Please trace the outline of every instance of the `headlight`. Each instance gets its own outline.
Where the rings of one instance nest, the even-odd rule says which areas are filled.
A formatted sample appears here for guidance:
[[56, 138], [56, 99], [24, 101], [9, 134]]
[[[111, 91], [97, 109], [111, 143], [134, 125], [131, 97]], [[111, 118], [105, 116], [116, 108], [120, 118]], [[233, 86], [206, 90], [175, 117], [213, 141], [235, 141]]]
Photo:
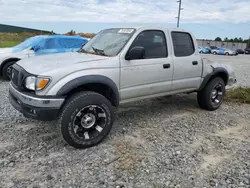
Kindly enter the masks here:
[[37, 91], [41, 90], [47, 86], [50, 81], [50, 79], [48, 78], [38, 77], [32, 76], [30, 76], [26, 78], [25, 81], [25, 87], [28, 89], [33, 90], [37, 90]]
[[25, 86], [26, 88], [31, 90], [35, 90], [36, 77], [34, 76], [30, 76], [26, 78], [25, 81]]

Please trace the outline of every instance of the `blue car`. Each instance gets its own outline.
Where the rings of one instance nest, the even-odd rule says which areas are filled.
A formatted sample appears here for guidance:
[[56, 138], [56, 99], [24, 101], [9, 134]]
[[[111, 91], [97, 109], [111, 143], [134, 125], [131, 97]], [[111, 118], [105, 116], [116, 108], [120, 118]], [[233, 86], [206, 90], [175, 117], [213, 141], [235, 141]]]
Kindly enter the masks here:
[[26, 40], [18, 45], [13, 47], [12, 49], [12, 53], [21, 52], [28, 49], [34, 51], [34, 55], [42, 55], [56, 53], [70, 52], [74, 52], [80, 49], [84, 44], [88, 42], [88, 39], [80, 36], [75, 36], [55, 35], [39, 35], [41, 36], [37, 36], [31, 37]]
[[1, 77], [2, 75], [5, 80], [9, 80], [10, 79], [11, 71], [11, 66], [18, 61], [22, 59], [31, 57], [32, 56], [38, 56], [42, 55], [60, 53], [71, 52], [75, 52], [77, 51], [84, 45], [88, 42], [88, 39], [80, 36], [76, 36], [54, 35], [40, 35], [38, 36], [30, 37], [23, 42], [11, 48], [0, 48], [0, 75]]
[[207, 48], [200, 46], [197, 48], [199, 49], [199, 53], [206, 53], [204, 54], [209, 53], [209, 50]]

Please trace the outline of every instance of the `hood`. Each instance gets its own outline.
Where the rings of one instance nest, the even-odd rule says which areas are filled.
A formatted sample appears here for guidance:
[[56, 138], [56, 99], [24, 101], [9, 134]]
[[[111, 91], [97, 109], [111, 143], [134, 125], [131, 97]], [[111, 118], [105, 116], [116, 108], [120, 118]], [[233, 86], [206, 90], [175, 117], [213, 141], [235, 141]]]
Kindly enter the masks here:
[[58, 69], [62, 67], [70, 67], [76, 64], [81, 64], [81, 63], [97, 61], [107, 59], [108, 57], [83, 53], [74, 52], [71, 52], [67, 53], [53, 54], [49, 55], [37, 56], [20, 60], [17, 64], [24, 68], [27, 72], [29, 72], [33, 74], [37, 74], [39, 75], [40, 73]]
[[7, 54], [12, 53], [12, 48], [0, 48], [0, 54], [4, 54], [9, 53]]

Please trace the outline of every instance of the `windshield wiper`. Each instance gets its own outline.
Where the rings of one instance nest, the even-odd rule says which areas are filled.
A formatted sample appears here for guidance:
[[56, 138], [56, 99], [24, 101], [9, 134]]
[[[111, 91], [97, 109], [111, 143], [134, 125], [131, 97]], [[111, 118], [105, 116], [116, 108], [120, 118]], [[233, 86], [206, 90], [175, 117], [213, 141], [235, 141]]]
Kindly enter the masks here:
[[89, 53], [87, 51], [82, 48], [76, 52], [83, 53]]
[[109, 56], [105, 54], [104, 50], [99, 49], [92, 47], [92, 48], [96, 54], [97, 53], [98, 55]]

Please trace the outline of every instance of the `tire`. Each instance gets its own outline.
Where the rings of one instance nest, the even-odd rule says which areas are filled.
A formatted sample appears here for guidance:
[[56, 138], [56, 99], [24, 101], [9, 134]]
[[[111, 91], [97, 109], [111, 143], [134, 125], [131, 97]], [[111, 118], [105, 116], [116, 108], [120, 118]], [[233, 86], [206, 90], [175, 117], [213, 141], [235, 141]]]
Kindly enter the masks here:
[[217, 52], [213, 52], [214, 55], [217, 55]]
[[61, 133], [65, 141], [72, 147], [81, 149], [91, 147], [96, 145], [106, 138], [110, 131], [112, 127], [114, 119], [114, 114], [113, 107], [108, 99], [98, 93], [86, 91], [87, 92], [80, 92], [75, 94], [67, 100], [65, 105], [64, 105], [60, 119], [60, 127]]
[[227, 52], [226, 51], [225, 55], [229, 56], [229, 53]]
[[197, 100], [200, 107], [207, 110], [212, 111], [213, 111], [219, 108], [223, 101], [223, 99], [225, 95], [225, 83], [222, 78], [218, 77], [216, 77], [210, 81], [206, 85], [202, 90], [197, 93]]
[[2, 72], [3, 79], [9, 81], [11, 78], [11, 66], [17, 62], [15, 61], [9, 61], [11, 62], [7, 62], [3, 67]]

